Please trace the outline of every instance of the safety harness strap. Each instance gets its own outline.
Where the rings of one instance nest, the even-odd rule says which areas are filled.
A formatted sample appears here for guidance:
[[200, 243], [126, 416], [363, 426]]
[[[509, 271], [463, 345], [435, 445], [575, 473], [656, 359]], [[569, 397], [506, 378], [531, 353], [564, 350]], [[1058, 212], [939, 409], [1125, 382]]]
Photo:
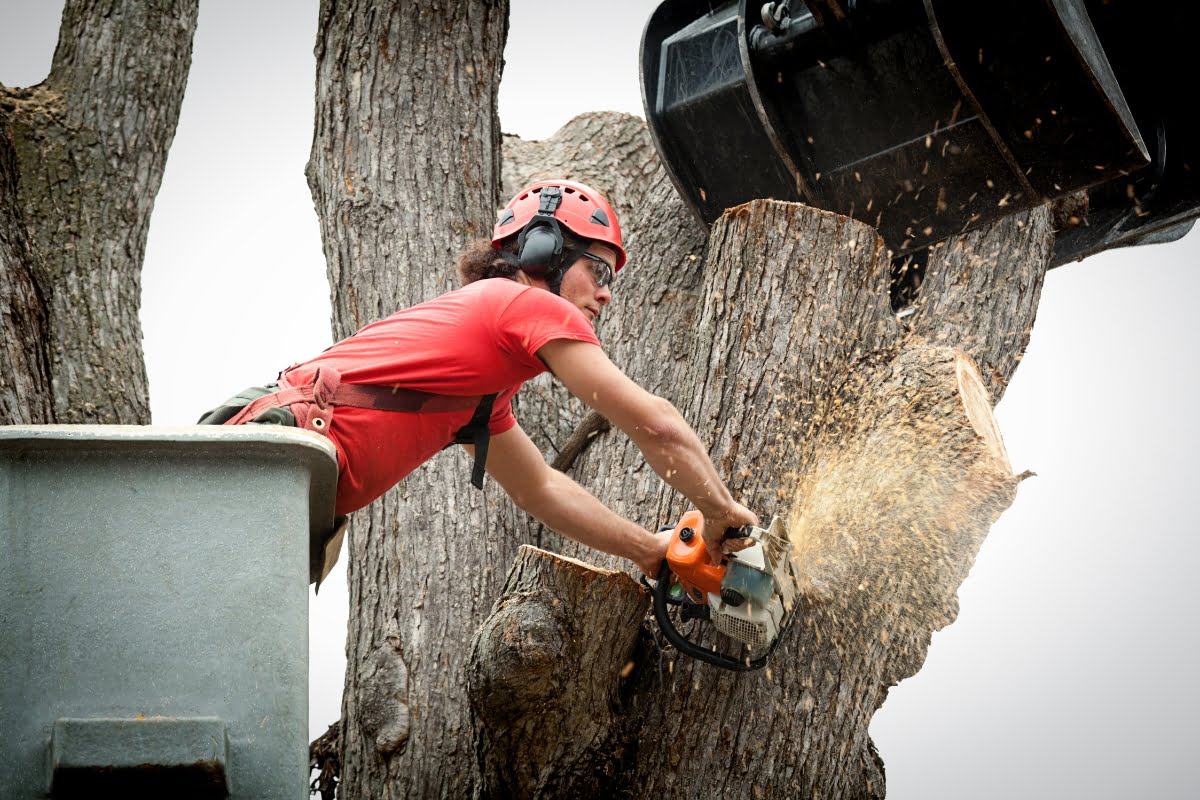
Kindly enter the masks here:
[[324, 402], [319, 402], [317, 387], [313, 385], [287, 387], [252, 401], [225, 424], [238, 424], [254, 418], [267, 409], [301, 403], [316, 403], [320, 406], [351, 406], [370, 409], [407, 412], [436, 412], [460, 410], [479, 405], [481, 398], [477, 396], [462, 396], [440, 395], [402, 388], [367, 384], [340, 384]]
[[481, 398], [470, 421], [457, 432], [452, 444], [471, 444], [475, 447], [472, 475], [472, 484], [478, 489], [482, 489], [490, 437], [489, 424], [493, 406], [498, 394], [494, 393]]
[[471, 444], [475, 447], [472, 484], [482, 490], [490, 434], [489, 423], [497, 393], [482, 396], [465, 396], [443, 395], [392, 386], [368, 384], [342, 384], [339, 371], [323, 366], [315, 374], [312, 383], [293, 387], [282, 374], [278, 382], [278, 390], [254, 399], [223, 422], [228, 426], [252, 421], [270, 409], [283, 407], [289, 409], [295, 417], [297, 427], [326, 434], [333, 415], [333, 407], [341, 405], [378, 410], [413, 413], [420, 412], [434, 413], [475, 408], [474, 414], [469, 422], [457, 431], [453, 440], [446, 444]]

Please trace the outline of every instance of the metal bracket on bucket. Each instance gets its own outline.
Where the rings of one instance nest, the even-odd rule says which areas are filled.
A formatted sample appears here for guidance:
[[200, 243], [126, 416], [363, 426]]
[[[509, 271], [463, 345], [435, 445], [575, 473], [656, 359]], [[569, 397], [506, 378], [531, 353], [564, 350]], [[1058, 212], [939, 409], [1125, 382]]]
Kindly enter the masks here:
[[230, 792], [227, 770], [228, 748], [224, 723], [218, 718], [119, 718], [115, 719], [60, 719], [55, 721], [49, 748], [49, 792], [53, 798], [76, 798], [150, 796], [200, 798], [226, 798]]

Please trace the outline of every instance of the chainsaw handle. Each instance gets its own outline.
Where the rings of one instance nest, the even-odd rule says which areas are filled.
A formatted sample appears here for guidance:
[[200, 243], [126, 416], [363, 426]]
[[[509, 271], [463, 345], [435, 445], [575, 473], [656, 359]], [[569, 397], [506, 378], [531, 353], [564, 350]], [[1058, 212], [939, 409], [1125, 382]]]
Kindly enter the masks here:
[[741, 527], [727, 527], [722, 537], [722, 541], [732, 539], [745, 538], [750, 536], [754, 526], [748, 524]]
[[742, 672], [760, 669], [765, 665], [773, 647], [765, 654], [753, 660], [742, 660], [699, 646], [682, 635], [674, 625], [669, 616], [667, 597], [673, 575], [670, 569], [668, 562], [664, 559], [652, 593], [655, 618], [668, 641], [683, 654], [704, 662], [728, 670]]

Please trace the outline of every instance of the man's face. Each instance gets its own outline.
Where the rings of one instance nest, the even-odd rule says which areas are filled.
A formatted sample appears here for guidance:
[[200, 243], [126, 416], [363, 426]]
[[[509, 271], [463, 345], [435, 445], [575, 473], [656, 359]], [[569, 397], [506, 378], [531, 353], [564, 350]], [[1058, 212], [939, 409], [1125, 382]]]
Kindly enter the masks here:
[[613, 249], [605, 244], [593, 243], [588, 248], [585, 255], [580, 257], [564, 274], [560, 289], [561, 296], [581, 309], [594, 325], [604, 307], [612, 298], [611, 289], [607, 282], [603, 286], [599, 285], [606, 279], [610, 281], [615, 272], [617, 256]]

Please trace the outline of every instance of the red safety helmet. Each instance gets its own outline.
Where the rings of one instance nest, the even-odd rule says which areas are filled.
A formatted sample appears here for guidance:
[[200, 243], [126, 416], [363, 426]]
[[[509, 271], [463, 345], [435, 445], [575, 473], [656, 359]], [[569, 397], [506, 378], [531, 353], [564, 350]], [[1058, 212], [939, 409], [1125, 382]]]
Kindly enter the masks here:
[[[615, 272], [624, 266], [627, 258], [617, 217], [611, 206], [603, 196], [584, 184], [563, 180], [548, 180], [535, 183], [518, 192], [501, 213], [493, 230], [492, 244], [498, 250], [505, 239], [525, 232], [531, 221], [540, 216], [545, 218], [551, 217], [578, 237], [607, 244], [616, 251]], [[558, 188], [560, 197], [556, 203], [545, 203], [541, 193], [548, 187]]]

